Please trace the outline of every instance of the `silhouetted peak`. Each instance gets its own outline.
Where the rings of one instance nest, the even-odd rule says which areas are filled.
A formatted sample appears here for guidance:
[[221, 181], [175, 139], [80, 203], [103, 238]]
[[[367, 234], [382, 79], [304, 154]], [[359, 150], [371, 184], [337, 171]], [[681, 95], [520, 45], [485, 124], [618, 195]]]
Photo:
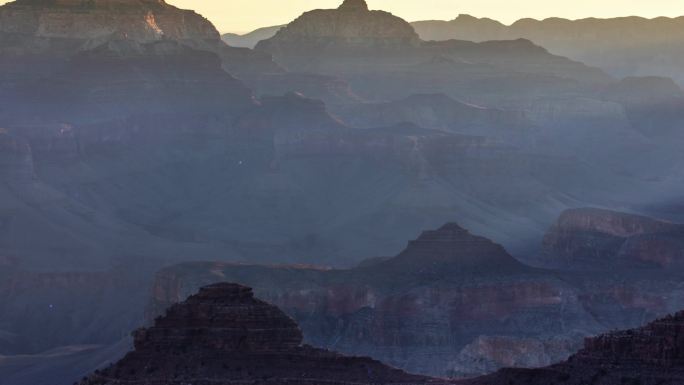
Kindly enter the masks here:
[[302, 334], [296, 323], [276, 307], [254, 298], [252, 288], [230, 283], [220, 283], [201, 288], [198, 294], [192, 296], [185, 301], [170, 308], [164, 316], [158, 318], [152, 327], [135, 332], [135, 346], [137, 351], [153, 351], [160, 347], [169, 351], [184, 351], [188, 349], [201, 349], [218, 350], [227, 352], [242, 351], [275, 352], [296, 348], [302, 343]]
[[486, 238], [474, 235], [456, 223], [448, 223], [436, 230], [424, 231], [416, 240], [410, 241], [406, 249], [396, 257], [381, 264], [382, 268], [397, 269], [394, 274], [399, 272], [437, 277], [447, 275], [476, 272], [487, 273], [503, 273], [513, 271], [519, 271], [526, 268], [508, 254], [503, 247]]
[[342, 5], [338, 8], [339, 10], [352, 11], [368, 11], [369, 9], [367, 4], [365, 0], [345, 0]]
[[440, 232], [445, 233], [456, 233], [463, 234], [468, 233], [468, 231], [456, 223], [455, 222], [451, 222], [446, 224], [437, 230]]

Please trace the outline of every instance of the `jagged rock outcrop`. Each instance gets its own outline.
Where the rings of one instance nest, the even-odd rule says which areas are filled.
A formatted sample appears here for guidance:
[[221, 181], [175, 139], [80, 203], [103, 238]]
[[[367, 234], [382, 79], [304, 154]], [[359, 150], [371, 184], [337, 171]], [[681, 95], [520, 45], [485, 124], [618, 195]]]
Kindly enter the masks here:
[[641, 328], [610, 333], [586, 340], [584, 349], [571, 357], [565, 362], [541, 369], [531, 370], [506, 369], [490, 376], [463, 382], [464, 385], [542, 385], [557, 384], [580, 385], [611, 385], [634, 384], [648, 385], [665, 384], [684, 384], [684, 313], [678, 313], [655, 321]]
[[646, 267], [669, 268], [680, 266], [684, 263], [684, 226], [642, 216], [597, 209], [577, 209], [564, 212], [544, 238], [544, 254], [550, 263], [567, 268], [582, 270], [599, 270], [618, 267], [625, 268]]
[[445, 383], [425, 377], [411, 375], [368, 358], [348, 357], [302, 344], [302, 334], [296, 323], [276, 307], [255, 298], [250, 288], [234, 284], [221, 283], [205, 287], [182, 303], [174, 305], [150, 327], [135, 332], [135, 350], [117, 363], [92, 375], [78, 384], [83, 385], [147, 384], [151, 383], [178, 384], [227, 384], [247, 382], [257, 384], [393, 384], [410, 384]]

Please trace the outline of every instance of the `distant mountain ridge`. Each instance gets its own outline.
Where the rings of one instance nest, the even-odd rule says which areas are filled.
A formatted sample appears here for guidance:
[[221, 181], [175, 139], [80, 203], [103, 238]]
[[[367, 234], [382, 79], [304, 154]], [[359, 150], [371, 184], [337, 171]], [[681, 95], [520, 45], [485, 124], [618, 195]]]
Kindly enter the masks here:
[[[573, 20], [555, 17], [541, 20], [526, 18], [507, 25], [491, 18], [479, 18], [464, 14], [452, 20], [429, 20], [412, 22], [411, 24], [422, 39], [440, 41], [453, 39], [480, 42], [495, 40], [512, 40], [520, 38], [528, 39], [548, 49], [553, 53], [569, 57], [603, 69], [617, 76], [643, 76], [654, 75], [674, 78], [680, 84], [684, 84], [684, 56], [677, 48], [684, 43], [684, 17], [660, 17], [650, 19], [636, 16], [600, 19], [592, 18]], [[260, 28], [244, 36], [226, 35], [223, 39], [233, 46], [254, 48], [260, 40], [272, 38], [282, 26]]]
[[276, 34], [279, 30], [286, 25], [280, 25], [276, 26], [260, 28], [248, 33], [244, 34], [226, 33], [221, 36], [224, 42], [233, 47], [254, 48], [259, 41], [270, 38]]
[[639, 17], [625, 17], [605, 19], [591, 18], [575, 20], [552, 18], [541, 20], [526, 18], [509, 25], [487, 18], [478, 18], [468, 15], [461, 15], [450, 21], [420, 21], [411, 23], [422, 39], [439, 41], [452, 39], [479, 41], [526, 38], [546, 48], [556, 54], [563, 55], [603, 69], [617, 76], [639, 76], [654, 75], [672, 77], [680, 83], [684, 84], [684, 52], [678, 48], [684, 44], [684, 17], [671, 18], [661, 17], [650, 19]]

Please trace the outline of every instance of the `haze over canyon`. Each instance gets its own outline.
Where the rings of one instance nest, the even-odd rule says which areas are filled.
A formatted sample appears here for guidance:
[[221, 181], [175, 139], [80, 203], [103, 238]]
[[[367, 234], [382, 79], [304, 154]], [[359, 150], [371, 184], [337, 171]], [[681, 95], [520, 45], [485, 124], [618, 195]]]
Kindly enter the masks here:
[[221, 34], [205, 15], [158, 0], [17, 0], [0, 6], [0, 385], [238, 384], [683, 384], [684, 236], [684, 22], [682, 18], [522, 19], [510, 25], [462, 14], [451, 21], [410, 21], [360, 0], [345, 0], [328, 8], [310, 10], [280, 24], [263, 23], [253, 34]]

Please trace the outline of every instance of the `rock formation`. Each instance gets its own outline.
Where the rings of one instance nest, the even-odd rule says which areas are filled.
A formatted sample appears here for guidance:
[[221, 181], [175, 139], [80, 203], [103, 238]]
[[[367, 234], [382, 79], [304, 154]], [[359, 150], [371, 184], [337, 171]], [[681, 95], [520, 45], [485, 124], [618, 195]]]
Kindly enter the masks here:
[[[291, 70], [340, 77], [348, 82], [356, 94], [370, 101], [384, 101], [407, 97], [413, 94], [441, 93], [480, 105], [519, 109], [526, 101], [543, 99], [542, 94], [555, 94], [560, 89], [582, 90], [588, 93], [598, 84], [608, 83], [612, 80], [599, 70], [556, 56], [527, 40], [519, 40], [476, 43], [465, 41], [429, 42], [420, 40], [409, 23], [386, 12], [368, 10], [365, 3], [361, 2], [346, 2], [337, 9], [314, 10], [306, 13], [278, 31], [273, 37], [260, 41], [255, 51], [271, 53], [277, 62]], [[496, 96], [484, 90], [490, 86], [496, 87]], [[485, 85], [490, 77], [496, 77], [496, 85]], [[436, 61], [447, 61], [452, 65], [435, 65]], [[521, 88], [534, 89], [534, 93], [520, 92]]]
[[[219, 33], [208, 20], [194, 12], [179, 9], [159, 0], [98, 0], [90, 2], [62, 0], [18, 0], [0, 7], [0, 66], [6, 74], [0, 80], [11, 81], [35, 76], [42, 73], [50, 73], [59, 68], [72, 57], [82, 51], [92, 49], [113, 40], [127, 40], [138, 45], [171, 40], [194, 49], [214, 52], [222, 58], [224, 67], [239, 75], [266, 70], [272, 71], [278, 69], [268, 56], [248, 50], [228, 47], [221, 41]], [[245, 68], [248, 63], [253, 69]]]
[[333, 54], [354, 51], [369, 52], [388, 49], [393, 50], [415, 47], [420, 43], [418, 36], [409, 23], [384, 11], [370, 11], [364, 0], [346, 0], [337, 10], [315, 10], [307, 12], [291, 23], [279, 30], [273, 38], [259, 42], [256, 46], [258, 50], [274, 53], [278, 58], [284, 58], [301, 53], [310, 54], [316, 52]]
[[492, 375], [469, 381], [464, 381], [462, 385], [544, 385], [557, 384], [580, 385], [611, 385], [634, 384], [648, 385], [665, 384], [684, 384], [684, 341], [682, 332], [684, 328], [684, 313], [678, 313], [653, 322], [641, 328], [610, 333], [586, 340], [585, 348], [565, 362], [541, 369], [531, 370], [506, 369]]
[[572, 385], [679, 384], [684, 381], [684, 312], [661, 319], [641, 328], [611, 333], [587, 339], [584, 348], [564, 362], [539, 369], [505, 369], [489, 376], [460, 381], [448, 381], [408, 374], [368, 358], [347, 357], [303, 344], [303, 336], [296, 323], [278, 308], [255, 298], [250, 288], [235, 284], [219, 283], [201, 288], [197, 294], [169, 308], [164, 316], [156, 318], [154, 326], [134, 332], [135, 349], [120, 361], [85, 378], [78, 385], [131, 385], [157, 383], [172, 384], [205, 383], [228, 384], [238, 383], [273, 384], [388, 384], [531, 385], [568, 384]]
[[367, 358], [348, 357], [302, 344], [302, 334], [296, 323], [276, 307], [254, 298], [251, 288], [233, 284], [221, 283], [201, 288], [199, 293], [172, 307], [150, 327], [135, 332], [135, 350], [117, 363], [92, 375], [78, 384], [85, 385], [147, 384], [151, 383], [178, 384], [200, 384], [204, 383], [227, 384], [235, 383], [276, 384], [416, 384], [439, 383], [435, 380], [408, 374]]
[[[576, 340], [602, 330], [581, 307], [577, 292], [552, 275], [528, 267], [518, 262], [500, 246], [484, 238], [473, 235], [456, 224], [449, 224], [437, 230], [425, 232], [396, 257], [348, 270], [325, 270], [302, 267], [276, 267], [204, 263], [185, 264], [169, 268], [158, 274], [149, 313], [152, 318], [199, 287], [223, 280], [234, 281], [253, 286], [259, 296], [277, 305], [299, 322], [308, 343], [355, 355], [367, 355], [412, 372], [442, 376], [483, 374], [474, 367], [470, 370], [461, 365], [476, 354], [490, 363], [483, 370], [502, 367], [509, 361], [493, 349], [474, 352], [471, 344], [482, 338], [495, 337], [510, 349], [527, 349], [525, 354], [518, 355], [517, 364], [531, 366], [539, 363], [542, 356], [564, 358], [573, 352]], [[556, 344], [531, 343], [528, 339], [549, 340], [559, 338]]]
[[684, 226], [641, 216], [596, 209], [577, 209], [564, 212], [544, 238], [544, 253], [552, 264], [573, 269], [601, 270], [602, 269], [646, 267], [670, 268], [684, 264]]

